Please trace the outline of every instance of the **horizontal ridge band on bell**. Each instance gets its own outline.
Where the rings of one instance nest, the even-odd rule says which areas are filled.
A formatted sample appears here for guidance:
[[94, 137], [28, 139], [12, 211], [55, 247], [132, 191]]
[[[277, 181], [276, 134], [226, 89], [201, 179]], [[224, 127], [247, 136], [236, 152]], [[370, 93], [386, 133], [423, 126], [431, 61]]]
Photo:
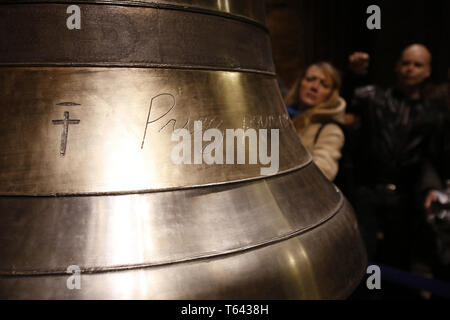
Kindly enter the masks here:
[[[254, 249], [304, 235], [312, 230], [328, 223], [343, 207], [343, 196], [319, 172], [315, 166], [311, 165], [300, 171], [256, 181], [186, 190], [179, 190], [146, 194], [90, 197], [23, 198], [11, 197], [0, 197], [0, 232], [5, 240], [0, 248], [0, 270], [2, 275], [33, 275], [63, 272], [70, 264], [76, 264], [85, 272], [101, 272], [185, 262], [202, 259], [207, 259]], [[32, 229], [24, 229], [24, 225], [34, 225]], [[17, 247], [21, 247], [21, 255], [17, 255]], [[21, 241], [23, 237], [28, 239], [26, 245]]]
[[187, 11], [194, 11], [225, 16], [257, 24], [265, 29], [265, 13], [263, 3], [259, 1], [249, 0], [218, 0], [214, 1], [210, 0], [0, 0], [0, 5], [4, 3], [8, 4], [13, 3], [31, 4], [44, 3], [77, 4], [99, 4], [114, 5], [131, 6], [146, 7], [163, 8]]
[[[348, 297], [364, 276], [367, 260], [352, 210], [348, 203], [344, 201], [344, 206], [331, 219], [306, 233], [279, 242], [238, 253], [168, 265], [100, 273], [81, 273], [82, 290], [67, 290], [65, 285], [70, 274], [28, 276], [0, 276], [0, 298], [17, 299], [176, 299], [342, 299]], [[74, 264], [78, 261], [75, 256], [69, 263]], [[116, 242], [123, 238], [119, 236]]]
[[[302, 146], [283, 105], [275, 77], [265, 75], [236, 72], [162, 69], [110, 68], [0, 68], [0, 122], [0, 136], [5, 137], [0, 152], [0, 195], [39, 195], [114, 194], [156, 191], [264, 178], [261, 169], [274, 167], [274, 174], [292, 171], [308, 164], [312, 159]], [[253, 129], [258, 140], [265, 131], [269, 140], [266, 151], [271, 152], [272, 130], [279, 130], [277, 160], [263, 165], [260, 154], [252, 165], [249, 160], [249, 148], [245, 148], [246, 158], [243, 164], [225, 162], [227, 153], [226, 130]], [[173, 163], [171, 156], [178, 142], [171, 140], [175, 129], [188, 129], [192, 148], [198, 140], [195, 132], [204, 133], [210, 129], [217, 129], [223, 134], [222, 163], [207, 164], [204, 155], [196, 164], [192, 152], [189, 163]], [[201, 146], [205, 147], [211, 143], [203, 141]]]
[[0, 65], [14, 66], [35, 65], [72, 65], [148, 67], [169, 65], [173, 67], [254, 71], [274, 74], [275, 70], [271, 54], [269, 34], [258, 26], [219, 16], [176, 10], [167, 10], [151, 7], [123, 7], [108, 5], [79, 4], [81, 11], [81, 30], [69, 30], [66, 25], [68, 16], [64, 4], [46, 3], [29, 6], [15, 3], [0, 6]]

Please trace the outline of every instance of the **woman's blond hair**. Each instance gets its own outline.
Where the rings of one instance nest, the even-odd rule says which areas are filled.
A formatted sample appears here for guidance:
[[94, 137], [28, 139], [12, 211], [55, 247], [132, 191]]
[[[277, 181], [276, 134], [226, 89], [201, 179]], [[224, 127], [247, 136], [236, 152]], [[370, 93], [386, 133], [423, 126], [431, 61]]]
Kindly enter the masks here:
[[332, 79], [332, 91], [328, 99], [319, 105], [309, 109], [302, 111], [302, 113], [294, 119], [294, 123], [297, 128], [303, 128], [308, 125], [309, 125], [320, 109], [326, 108], [332, 105], [336, 105], [339, 101], [339, 92], [341, 88], [342, 80], [339, 72], [333, 65], [328, 62], [318, 62], [311, 65], [301, 71], [295, 82], [284, 99], [285, 105], [296, 104], [300, 107], [299, 89], [308, 69], [314, 66], [319, 68]]

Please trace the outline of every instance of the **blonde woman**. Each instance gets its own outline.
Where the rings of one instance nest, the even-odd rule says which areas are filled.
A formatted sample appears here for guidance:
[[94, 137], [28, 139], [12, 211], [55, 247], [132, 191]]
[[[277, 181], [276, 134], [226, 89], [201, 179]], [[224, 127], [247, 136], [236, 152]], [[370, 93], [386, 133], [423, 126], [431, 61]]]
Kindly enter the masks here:
[[298, 112], [293, 121], [297, 132], [303, 144], [312, 156], [315, 163], [329, 180], [333, 181], [338, 173], [338, 162], [341, 157], [341, 150], [345, 141], [344, 134], [338, 123], [344, 123], [346, 103], [339, 95], [341, 80], [339, 73], [332, 65], [326, 62], [320, 62], [309, 66], [305, 72], [301, 73], [296, 82], [289, 92], [285, 100], [290, 109], [295, 108]]

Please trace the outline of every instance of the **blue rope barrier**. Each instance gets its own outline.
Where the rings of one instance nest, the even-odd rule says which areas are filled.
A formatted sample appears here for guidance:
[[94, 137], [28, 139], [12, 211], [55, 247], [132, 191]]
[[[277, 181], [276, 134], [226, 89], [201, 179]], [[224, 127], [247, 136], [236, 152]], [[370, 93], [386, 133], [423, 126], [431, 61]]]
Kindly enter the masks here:
[[427, 291], [439, 296], [444, 297], [450, 299], [450, 283], [435, 279], [431, 279], [425, 278], [421, 276], [415, 275], [408, 272], [397, 269], [384, 265], [379, 265], [375, 263], [369, 263], [368, 266], [373, 265], [379, 266], [381, 271], [381, 279], [390, 282], [402, 285], [411, 288]]

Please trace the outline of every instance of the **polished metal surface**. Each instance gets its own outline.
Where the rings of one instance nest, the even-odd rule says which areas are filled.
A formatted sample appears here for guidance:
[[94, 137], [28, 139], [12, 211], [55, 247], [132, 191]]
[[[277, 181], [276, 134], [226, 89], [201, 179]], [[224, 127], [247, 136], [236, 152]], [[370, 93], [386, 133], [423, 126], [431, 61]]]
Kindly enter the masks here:
[[81, 16], [81, 30], [69, 30], [66, 26], [66, 20], [69, 16], [66, 12], [68, 4], [51, 4], [38, 2], [31, 5], [14, 3], [0, 5], [0, 65], [57, 65], [145, 67], [235, 70], [241, 71], [246, 70], [271, 74], [275, 72], [271, 54], [269, 35], [265, 30], [257, 26], [221, 16], [175, 10], [166, 10], [158, 8], [94, 4], [80, 4]]
[[[263, 1], [148, 0], [141, 1], [0, 1], [0, 248], [0, 299], [334, 299], [348, 297], [361, 280], [366, 263], [366, 256], [352, 209], [338, 189], [321, 174], [301, 144], [284, 108], [275, 78], [267, 32], [263, 25]], [[222, 133], [229, 129], [279, 129], [279, 169], [267, 176], [261, 173], [262, 164], [175, 164], [170, 157], [176, 143], [170, 138], [176, 129], [184, 128], [195, 138], [200, 120], [204, 130], [213, 128]], [[85, 29], [72, 33], [54, 26], [66, 17], [65, 8], [74, 2], [82, 7]], [[81, 268], [81, 290], [69, 290], [67, 268], [73, 265]]]
[[[365, 253], [360, 241], [355, 219], [349, 206], [345, 205], [342, 209], [324, 223], [291, 238], [247, 250], [179, 263], [112, 272], [94, 273], [81, 272], [81, 290], [67, 290], [66, 283], [69, 275], [11, 276], [0, 276], [0, 298], [19, 299], [202, 299], [342, 299], [348, 297], [362, 278]], [[116, 238], [117, 251], [126, 254], [126, 246]], [[208, 238], [208, 234], [203, 233], [196, 236]]]
[[[0, 104], [5, 107], [0, 109], [0, 134], [4, 139], [0, 153], [0, 195], [40, 195], [118, 193], [179, 188], [260, 178], [260, 164], [232, 165], [176, 165], [171, 160], [171, 152], [177, 143], [170, 141], [174, 128], [186, 128], [194, 134], [194, 121], [202, 121], [202, 132], [209, 128], [216, 128], [223, 132], [227, 129], [279, 129], [279, 174], [305, 166], [311, 158], [302, 147], [281, 102], [276, 82], [273, 77], [251, 73], [211, 71], [117, 68], [42, 68], [2, 68], [0, 74]], [[64, 118], [64, 112], [80, 123], [68, 125], [69, 134], [64, 140], [61, 135], [64, 127], [53, 123]], [[61, 145], [65, 141], [67, 145], [63, 157], [61, 153]], [[266, 94], [260, 95], [251, 94], [262, 90]]]
[[[221, 14], [229, 18], [241, 18], [246, 20], [255, 22], [265, 27], [265, 16], [264, 7], [262, 1], [256, 0], [78, 0], [75, 4], [105, 4], [127, 6], [149, 7], [167, 9], [187, 11], [194, 11], [218, 15]], [[73, 4], [76, 1], [66, 0], [1, 0], [0, 3], [25, 3], [29, 4], [44, 3]]]
[[[1, 235], [7, 239], [17, 239], [6, 246], [0, 248], [0, 274], [64, 273], [69, 264], [76, 264], [84, 270], [111, 270], [136, 266], [149, 266], [183, 261], [222, 254], [273, 242], [316, 227], [330, 219], [341, 209], [343, 200], [332, 184], [319, 174], [315, 166], [310, 165], [304, 169], [267, 179], [252, 182], [194, 189], [133, 195], [82, 197], [64, 197], [28, 198], [10, 197], [0, 198], [0, 211], [2, 215]], [[28, 239], [25, 243], [19, 239]], [[23, 207], [29, 208], [25, 213]], [[42, 260], [41, 255], [48, 257]]]

